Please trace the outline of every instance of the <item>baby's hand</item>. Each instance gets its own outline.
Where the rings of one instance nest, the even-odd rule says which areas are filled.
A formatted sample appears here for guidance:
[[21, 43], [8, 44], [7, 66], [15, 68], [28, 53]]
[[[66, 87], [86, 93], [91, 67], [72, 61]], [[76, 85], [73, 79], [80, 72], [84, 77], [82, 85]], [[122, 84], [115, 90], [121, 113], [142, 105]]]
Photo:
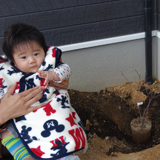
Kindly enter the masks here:
[[44, 85], [46, 85], [49, 81], [53, 79], [53, 76], [51, 71], [47, 71], [37, 70], [36, 72], [40, 74], [38, 75], [40, 78], [44, 78], [45, 80]]

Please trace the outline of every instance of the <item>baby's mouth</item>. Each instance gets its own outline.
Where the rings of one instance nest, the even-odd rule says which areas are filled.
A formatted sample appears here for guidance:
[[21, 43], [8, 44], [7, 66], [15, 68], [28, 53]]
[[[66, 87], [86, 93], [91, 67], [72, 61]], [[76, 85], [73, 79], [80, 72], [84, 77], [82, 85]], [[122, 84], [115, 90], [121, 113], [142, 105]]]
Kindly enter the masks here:
[[30, 67], [33, 68], [37, 67], [38, 66], [34, 65], [32, 66]]

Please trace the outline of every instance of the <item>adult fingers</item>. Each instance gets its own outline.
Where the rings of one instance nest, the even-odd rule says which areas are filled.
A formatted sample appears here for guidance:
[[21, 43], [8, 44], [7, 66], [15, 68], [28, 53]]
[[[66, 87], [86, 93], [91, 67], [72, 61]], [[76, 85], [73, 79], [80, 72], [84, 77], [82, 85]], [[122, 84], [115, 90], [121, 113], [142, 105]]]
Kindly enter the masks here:
[[19, 94], [24, 97], [26, 97], [27, 101], [28, 100], [32, 98], [37, 95], [45, 89], [43, 86], [38, 86], [40, 87], [35, 87], [27, 90], [20, 93]]
[[43, 106], [45, 104], [40, 104], [40, 105], [32, 107], [29, 107], [26, 112], [28, 112], [25, 114], [27, 114]]
[[56, 89], [60, 87], [61, 89], [63, 86], [63, 84], [54, 82], [55, 81], [49, 81], [49, 84], [51, 87], [55, 87]]
[[6, 94], [11, 95], [13, 95], [15, 89], [17, 84], [15, 83], [10, 87], [9, 88]]
[[39, 95], [32, 97], [34, 98], [28, 99], [28, 98], [27, 96], [28, 101], [27, 99], [26, 104], [28, 106], [30, 106], [42, 98], [43, 94], [41, 93], [42, 94], [37, 94]]
[[50, 81], [49, 85], [56, 88], [57, 90], [62, 89], [67, 89], [69, 84], [69, 78], [65, 80], [60, 83], [55, 83], [57, 82]]

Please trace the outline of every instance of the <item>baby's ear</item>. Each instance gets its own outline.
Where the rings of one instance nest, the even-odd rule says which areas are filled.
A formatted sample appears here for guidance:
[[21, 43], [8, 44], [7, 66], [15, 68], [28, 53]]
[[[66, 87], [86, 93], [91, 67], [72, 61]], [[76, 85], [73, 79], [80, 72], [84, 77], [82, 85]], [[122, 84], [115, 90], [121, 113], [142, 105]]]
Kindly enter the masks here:
[[13, 61], [11, 61], [11, 65], [16, 66], [15, 62]]
[[16, 65], [14, 58], [12, 59], [8, 59], [11, 61], [11, 65], [12, 63], [15, 67]]

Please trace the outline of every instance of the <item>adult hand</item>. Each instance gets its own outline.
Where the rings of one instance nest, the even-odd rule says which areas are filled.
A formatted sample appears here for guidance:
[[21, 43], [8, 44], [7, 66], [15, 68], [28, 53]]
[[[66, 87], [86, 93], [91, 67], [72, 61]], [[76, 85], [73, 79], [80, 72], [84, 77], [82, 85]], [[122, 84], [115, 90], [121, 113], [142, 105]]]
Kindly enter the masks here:
[[42, 104], [38, 106], [30, 107], [33, 103], [37, 102], [38, 100], [42, 98], [42, 93], [41, 93], [44, 89], [44, 87], [38, 87], [32, 88], [23, 92], [13, 95], [14, 91], [16, 87], [16, 82], [14, 85], [9, 88], [7, 92], [1, 100], [0, 107], [0, 125], [4, 124], [4, 123], [13, 118], [15, 118], [29, 113], [38, 108], [42, 106], [44, 104]]
[[63, 89], [67, 89], [69, 85], [69, 78], [65, 80], [60, 83], [55, 83], [57, 82], [51, 81], [50, 80], [49, 85], [57, 89], [58, 90]]

